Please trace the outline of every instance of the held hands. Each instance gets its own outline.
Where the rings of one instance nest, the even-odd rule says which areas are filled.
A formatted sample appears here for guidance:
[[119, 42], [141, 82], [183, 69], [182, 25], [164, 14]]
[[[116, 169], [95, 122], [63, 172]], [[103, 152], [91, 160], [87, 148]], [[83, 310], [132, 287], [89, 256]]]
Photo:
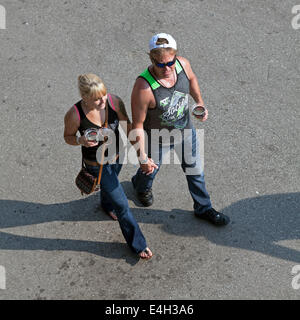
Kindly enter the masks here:
[[148, 175], [152, 174], [155, 169], [158, 169], [158, 167], [151, 158], [148, 158], [148, 159], [147, 163], [143, 164], [140, 163], [140, 167], [143, 173], [144, 174]]

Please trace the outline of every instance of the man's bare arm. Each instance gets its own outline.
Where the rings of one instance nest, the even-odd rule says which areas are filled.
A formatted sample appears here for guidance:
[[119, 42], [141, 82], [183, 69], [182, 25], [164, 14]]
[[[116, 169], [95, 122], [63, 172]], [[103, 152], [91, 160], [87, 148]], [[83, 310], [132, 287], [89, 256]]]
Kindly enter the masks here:
[[[178, 57], [178, 58], [182, 65], [185, 71], [190, 82], [190, 94], [193, 98], [196, 104], [202, 106], [204, 106], [204, 101], [203, 101], [198, 81], [197, 77], [193, 71], [190, 64], [188, 60], [182, 57]], [[206, 121], [208, 117], [208, 113], [207, 108], [205, 112], [206, 112], [204, 117], [200, 120], [201, 122]]]
[[[143, 160], [147, 159], [147, 154], [145, 148], [145, 140], [144, 129], [143, 125], [146, 118], [148, 108], [153, 96], [151, 89], [148, 84], [144, 79], [138, 78], [136, 82], [132, 91], [131, 99], [132, 117], [133, 125], [132, 123], [133, 131], [132, 135], [135, 139], [134, 144], [139, 160]], [[147, 163], [140, 165], [142, 170], [147, 174], [152, 173], [154, 169], [159, 167], [153, 162], [153, 160], [149, 158]]]
[[183, 66], [188, 78], [189, 78], [190, 84], [190, 93], [196, 103], [200, 105], [204, 105], [204, 103], [201, 94], [199, 85], [198, 80], [195, 74], [192, 69], [190, 64], [188, 60], [182, 57], [178, 57], [182, 65]]
[[147, 155], [145, 151], [145, 139], [143, 125], [146, 118], [149, 102], [151, 98], [151, 90], [148, 84], [143, 79], [137, 78], [136, 82], [132, 91], [131, 99], [132, 117], [132, 127], [135, 131], [136, 141], [138, 147], [137, 151], [137, 155], [143, 159], [146, 158]]

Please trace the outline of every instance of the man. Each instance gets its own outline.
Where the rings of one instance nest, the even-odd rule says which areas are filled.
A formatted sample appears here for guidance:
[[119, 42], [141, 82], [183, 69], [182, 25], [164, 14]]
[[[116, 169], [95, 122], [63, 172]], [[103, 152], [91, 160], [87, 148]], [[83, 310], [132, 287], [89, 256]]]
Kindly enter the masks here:
[[[137, 78], [132, 93], [131, 100], [133, 127], [136, 133], [138, 144], [137, 154], [140, 162], [140, 167], [132, 180], [133, 185], [137, 193], [138, 198], [145, 207], [153, 204], [152, 184], [162, 162], [162, 158], [166, 150], [161, 140], [158, 146], [158, 151], [154, 156], [151, 134], [155, 130], [176, 130], [183, 134], [180, 143], [173, 141], [170, 146], [178, 153], [182, 152], [183, 156], [181, 166], [185, 173], [192, 168], [192, 174], [186, 174], [188, 185], [194, 204], [194, 212], [197, 217], [208, 221], [215, 225], [221, 226], [229, 223], [228, 217], [212, 208], [211, 201], [205, 186], [204, 175], [200, 163], [200, 158], [198, 150], [196, 133], [189, 116], [188, 99], [188, 94], [190, 94], [198, 106], [204, 106], [197, 79], [188, 60], [177, 55], [177, 45], [172, 35], [161, 33], [152, 37], [149, 43], [151, 65]], [[207, 121], [208, 113], [206, 109], [204, 117], [199, 121]], [[190, 158], [196, 155], [196, 162], [191, 165]], [[190, 146], [190, 153], [185, 150]], [[148, 153], [146, 147], [148, 141]], [[156, 157], [155, 162], [151, 159]]]

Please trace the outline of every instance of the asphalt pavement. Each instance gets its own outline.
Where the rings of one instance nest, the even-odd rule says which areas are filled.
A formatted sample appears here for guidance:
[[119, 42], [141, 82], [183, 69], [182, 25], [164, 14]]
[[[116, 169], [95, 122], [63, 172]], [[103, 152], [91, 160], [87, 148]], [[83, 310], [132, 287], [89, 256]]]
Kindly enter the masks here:
[[[128, 300], [151, 299], [270, 299], [299, 300], [300, 293], [297, 267], [300, 263], [300, 150], [299, 145], [300, 121], [300, 29], [293, 28], [292, 21], [296, 16], [291, 9], [300, 3], [294, 0], [193, 0], [189, 1], [165, 0], [153, 1], [77, 0], [53, 1], [23, 0], [0, 0], [6, 19], [5, 29], [0, 30], [0, 299], [73, 299]], [[153, 185], [154, 203], [150, 208], [143, 208], [136, 198], [130, 181], [137, 168], [134, 164], [123, 165], [120, 180], [128, 197], [129, 204], [155, 256], [149, 261], [139, 260], [127, 247], [117, 222], [110, 220], [99, 208], [99, 194], [83, 198], [73, 182], [81, 166], [80, 149], [66, 144], [63, 139], [64, 115], [79, 98], [77, 87], [77, 75], [89, 72], [98, 74], [104, 81], [109, 91], [123, 98], [130, 116], [130, 95], [136, 77], [149, 65], [148, 42], [152, 35], [159, 32], [172, 33], [178, 44], [178, 53], [189, 60], [198, 78], [203, 98], [209, 111], [209, 119], [204, 124], [193, 120], [196, 129], [204, 129], [204, 163], [206, 183], [214, 207], [231, 217], [231, 223], [221, 229], [194, 217], [192, 200], [180, 165], [163, 165]]]

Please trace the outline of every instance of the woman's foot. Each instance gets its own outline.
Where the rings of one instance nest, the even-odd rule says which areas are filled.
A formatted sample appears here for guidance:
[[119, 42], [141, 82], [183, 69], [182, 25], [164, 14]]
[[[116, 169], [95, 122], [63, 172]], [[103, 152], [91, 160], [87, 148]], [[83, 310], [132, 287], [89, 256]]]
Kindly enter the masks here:
[[114, 212], [110, 210], [107, 210], [103, 208], [100, 206], [100, 207], [112, 220], [117, 221], [118, 219]]
[[148, 260], [152, 258], [153, 254], [149, 248], [147, 246], [147, 248], [143, 250], [143, 251], [139, 253], [140, 258], [143, 259]]
[[118, 219], [116, 215], [115, 215], [113, 211], [110, 211], [106, 212], [108, 216], [110, 216], [112, 220], [117, 221]]

